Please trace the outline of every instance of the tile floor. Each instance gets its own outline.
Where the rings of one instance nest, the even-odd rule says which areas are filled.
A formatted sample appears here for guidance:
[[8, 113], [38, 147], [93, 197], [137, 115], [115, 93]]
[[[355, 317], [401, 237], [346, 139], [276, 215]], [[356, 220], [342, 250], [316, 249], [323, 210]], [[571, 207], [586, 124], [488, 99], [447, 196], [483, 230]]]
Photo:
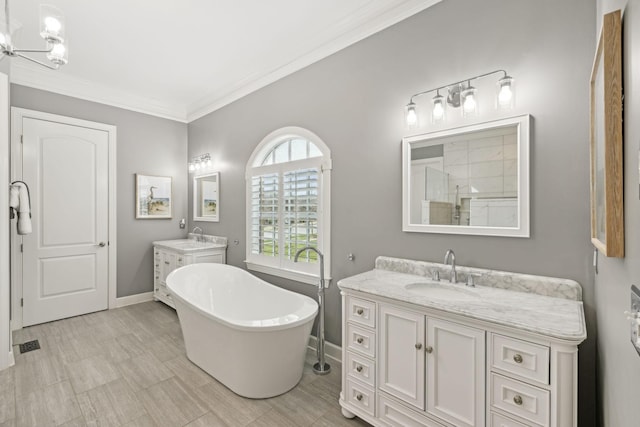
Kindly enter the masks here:
[[113, 310], [100, 312], [26, 328], [14, 333], [14, 345], [38, 338], [42, 349], [22, 354], [14, 346], [15, 366], [0, 372], [0, 427], [71, 426], [177, 426], [201, 427], [218, 426], [284, 427], [307, 426], [369, 426], [359, 419], [349, 420], [341, 416], [338, 400], [340, 390], [340, 365], [334, 362], [332, 372], [326, 376], [317, 376], [310, 372], [315, 353], [309, 352], [303, 377], [298, 386], [286, 394], [271, 399], [253, 400], [239, 397], [191, 363], [186, 357], [179, 323], [175, 311], [158, 302], [148, 302]]

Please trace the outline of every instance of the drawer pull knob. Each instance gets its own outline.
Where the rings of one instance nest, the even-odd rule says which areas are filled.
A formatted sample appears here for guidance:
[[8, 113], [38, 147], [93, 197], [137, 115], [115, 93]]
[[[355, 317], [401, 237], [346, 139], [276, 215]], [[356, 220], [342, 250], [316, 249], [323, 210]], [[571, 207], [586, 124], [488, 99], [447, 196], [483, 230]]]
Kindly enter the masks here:
[[181, 262], [182, 260], [182, 258], [178, 258], [178, 261]]
[[523, 362], [523, 358], [522, 355], [518, 354], [516, 354], [513, 356], [513, 360], [517, 363], [519, 364]]
[[357, 394], [356, 396], [356, 400], [361, 401], [363, 399], [363, 395], [361, 394]]
[[431, 346], [426, 346], [425, 349], [426, 352], [430, 354], [433, 352], [433, 347]]
[[163, 262], [167, 265], [171, 264], [167, 261]]
[[514, 396], [513, 400], [516, 405], [522, 405], [523, 401], [522, 397], [519, 395], [515, 395], [517, 396]]
[[422, 344], [421, 343], [417, 343], [416, 345], [415, 343], [415, 347], [418, 351], [419, 350], [422, 348]]
[[363, 343], [363, 339], [362, 337], [358, 337], [356, 340], [358, 344], [362, 344]]
[[358, 372], [362, 372], [363, 368], [363, 366], [359, 365], [356, 367], [356, 371]]
[[360, 316], [364, 313], [364, 311], [362, 308], [358, 308], [356, 311], [357, 315], [361, 315]]

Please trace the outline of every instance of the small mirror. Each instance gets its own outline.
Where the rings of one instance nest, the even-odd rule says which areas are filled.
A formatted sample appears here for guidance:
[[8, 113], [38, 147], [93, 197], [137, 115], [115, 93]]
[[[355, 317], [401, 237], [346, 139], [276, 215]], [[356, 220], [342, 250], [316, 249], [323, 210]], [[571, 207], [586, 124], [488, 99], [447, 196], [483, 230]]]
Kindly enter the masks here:
[[403, 139], [403, 231], [460, 234], [529, 237], [529, 115], [506, 119], [410, 137]]
[[219, 222], [219, 172], [211, 174], [196, 176], [193, 183], [193, 198], [194, 204], [193, 208], [194, 214], [194, 221], [200, 221]]

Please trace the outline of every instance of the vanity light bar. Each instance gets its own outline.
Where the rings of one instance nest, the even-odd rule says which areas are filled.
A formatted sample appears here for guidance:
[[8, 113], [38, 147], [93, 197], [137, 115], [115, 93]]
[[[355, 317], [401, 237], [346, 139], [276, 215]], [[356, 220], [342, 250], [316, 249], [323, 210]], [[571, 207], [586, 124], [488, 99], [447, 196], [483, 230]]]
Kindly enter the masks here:
[[205, 168], [209, 168], [212, 166], [212, 162], [211, 157], [209, 153], [204, 154], [200, 155], [193, 158], [191, 160], [188, 164], [188, 168], [189, 172], [194, 172]]
[[[509, 109], [514, 107], [514, 79], [504, 70], [497, 70], [424, 91], [412, 95], [405, 109], [405, 117], [406, 123], [409, 128], [415, 128], [418, 124], [418, 120], [417, 107], [413, 99], [415, 98], [435, 91], [436, 95], [432, 100], [433, 107], [431, 117], [433, 123], [438, 123], [443, 121], [445, 116], [445, 98], [448, 105], [455, 108], [462, 106], [462, 110], [463, 118], [477, 114], [477, 89], [471, 85], [471, 81], [502, 72], [503, 76], [497, 81], [496, 107], [500, 109]], [[440, 94], [440, 90], [447, 89], [447, 94], [446, 98]]]

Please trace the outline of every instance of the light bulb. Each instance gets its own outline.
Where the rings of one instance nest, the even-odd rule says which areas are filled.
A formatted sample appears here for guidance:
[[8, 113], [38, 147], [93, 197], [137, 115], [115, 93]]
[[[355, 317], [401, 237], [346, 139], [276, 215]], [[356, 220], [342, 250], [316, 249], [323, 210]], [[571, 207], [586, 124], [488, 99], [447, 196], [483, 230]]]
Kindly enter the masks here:
[[417, 121], [418, 123], [417, 116], [416, 107], [415, 103], [411, 102], [406, 106], [406, 110], [405, 117], [407, 126], [410, 128], [417, 126]]
[[63, 65], [67, 63], [67, 50], [64, 44], [60, 43], [52, 45], [51, 51], [47, 54], [47, 58], [54, 63], [58, 65]]
[[65, 41], [64, 34], [65, 21], [64, 16], [58, 8], [52, 5], [42, 4], [40, 7], [40, 36], [49, 43], [62, 43]]
[[212, 165], [212, 160], [210, 159], [209, 158], [206, 162], [206, 165], [209, 169]]
[[474, 111], [476, 107], [476, 104], [475, 99], [473, 95], [468, 95], [465, 99], [464, 105], [463, 107], [465, 111], [465, 112], [470, 113]]
[[58, 35], [62, 27], [62, 26], [61, 22], [57, 19], [55, 17], [47, 16], [44, 20], [45, 30], [48, 34], [56, 36]]
[[444, 106], [444, 97], [438, 94], [433, 98], [433, 102], [432, 121], [435, 123], [441, 122], [444, 118], [445, 111]]
[[198, 170], [201, 168], [201, 165], [199, 161], [198, 160], [195, 164], [195, 169]]
[[514, 101], [514, 80], [510, 76], [506, 76], [499, 80], [497, 84], [498, 88], [497, 101], [497, 108], [504, 109], [508, 109], [513, 107]]
[[477, 113], [477, 103], [475, 97], [476, 90], [473, 86], [468, 86], [467, 89], [463, 90], [461, 94], [462, 100], [462, 107], [463, 117], [474, 115]]
[[189, 172], [191, 172], [195, 171], [195, 165], [193, 163], [189, 163], [188, 170], [189, 168]]

